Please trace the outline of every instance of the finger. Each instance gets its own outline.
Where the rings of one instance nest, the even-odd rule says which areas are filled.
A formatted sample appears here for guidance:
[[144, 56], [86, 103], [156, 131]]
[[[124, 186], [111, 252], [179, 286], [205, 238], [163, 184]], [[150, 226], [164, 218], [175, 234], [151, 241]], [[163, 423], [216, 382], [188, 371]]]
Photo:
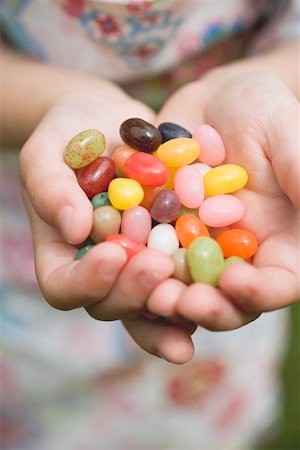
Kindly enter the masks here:
[[146, 310], [146, 302], [148, 297], [154, 288], [161, 282], [171, 276], [174, 267], [173, 263], [169, 257], [161, 252], [150, 249], [146, 249], [138, 254], [128, 262], [120, 274], [116, 283], [110, 293], [105, 300], [87, 308], [87, 312], [96, 319], [103, 320], [111, 320], [128, 318]]
[[178, 326], [159, 322], [159, 320], [153, 320], [142, 317], [128, 319], [123, 321], [125, 327], [138, 345], [143, 349], [149, 353], [161, 357], [167, 361], [176, 364], [182, 364], [187, 362], [192, 358], [194, 351], [193, 343], [188, 332]]
[[187, 288], [177, 303], [177, 313], [188, 320], [190, 320], [207, 329], [213, 331], [224, 331], [238, 328], [254, 320], [258, 316], [254, 314], [248, 314], [241, 310], [236, 306], [217, 289], [209, 285], [195, 283]]
[[88, 235], [91, 229], [92, 223], [92, 206], [86, 195], [79, 185], [74, 171], [64, 162], [63, 155], [64, 149], [70, 136], [64, 137], [60, 134], [53, 131], [51, 121], [39, 129], [27, 142], [21, 151], [20, 160], [20, 169], [21, 179], [30, 201], [38, 215], [46, 222], [60, 230], [66, 241], [72, 244], [77, 244], [85, 239]]
[[295, 206], [300, 210], [300, 170], [299, 149], [300, 145], [299, 132], [300, 131], [299, 122], [300, 104], [292, 94], [286, 89], [286, 95], [272, 115], [268, 123], [267, 133], [269, 145], [266, 151], [272, 162], [272, 165], [280, 186]]

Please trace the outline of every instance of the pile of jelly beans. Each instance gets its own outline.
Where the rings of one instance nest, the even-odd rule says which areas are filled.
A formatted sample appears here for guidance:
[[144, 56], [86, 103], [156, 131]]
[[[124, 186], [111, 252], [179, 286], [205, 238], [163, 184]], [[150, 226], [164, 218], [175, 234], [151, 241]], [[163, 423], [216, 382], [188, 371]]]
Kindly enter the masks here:
[[175, 267], [173, 277], [189, 284], [195, 281], [217, 286], [221, 274], [228, 265], [241, 262], [252, 257], [257, 252], [257, 242], [255, 236], [249, 231], [234, 227], [244, 216], [245, 208], [240, 199], [232, 194], [246, 186], [249, 176], [243, 167], [233, 164], [224, 164], [225, 156], [225, 148], [220, 136], [214, 128], [205, 124], [198, 126], [193, 134], [175, 123], [163, 123], [157, 128], [140, 118], [131, 118], [121, 124], [120, 135], [125, 144], [115, 149], [112, 158], [101, 156], [106, 146], [105, 136], [98, 130], [86, 130], [78, 134], [68, 143], [64, 154], [66, 163], [75, 170], [79, 184], [93, 204], [93, 224], [90, 237], [91, 243], [81, 248], [75, 258], [80, 259], [97, 243], [107, 241], [115, 242], [125, 249], [129, 259], [146, 247], [159, 250], [171, 256]]

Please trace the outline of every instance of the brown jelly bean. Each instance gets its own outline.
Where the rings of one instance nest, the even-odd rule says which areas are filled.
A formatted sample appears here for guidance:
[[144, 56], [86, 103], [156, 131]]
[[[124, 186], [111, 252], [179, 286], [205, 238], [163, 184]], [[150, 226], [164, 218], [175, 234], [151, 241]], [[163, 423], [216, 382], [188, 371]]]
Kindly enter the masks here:
[[138, 118], [131, 118], [122, 123], [120, 130], [120, 134], [124, 142], [128, 145], [133, 148], [144, 152], [151, 153], [157, 149], [162, 143], [162, 138], [160, 133], [158, 129], [148, 122], [142, 119]]

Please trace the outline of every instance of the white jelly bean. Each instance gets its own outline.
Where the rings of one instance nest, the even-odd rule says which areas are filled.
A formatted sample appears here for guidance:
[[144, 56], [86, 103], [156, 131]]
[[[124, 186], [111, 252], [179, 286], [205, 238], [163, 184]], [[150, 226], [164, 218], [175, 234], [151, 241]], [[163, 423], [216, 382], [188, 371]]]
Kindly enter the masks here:
[[156, 249], [168, 255], [170, 255], [179, 248], [179, 241], [175, 229], [172, 225], [168, 224], [158, 224], [152, 229], [149, 235], [148, 242], [148, 248]]
[[202, 163], [194, 163], [193, 162], [192, 167], [196, 168], [202, 177], [208, 172], [212, 169], [212, 167], [206, 164]]
[[203, 179], [199, 172], [192, 165], [188, 165], [178, 169], [174, 177], [174, 189], [178, 196], [182, 205], [192, 209], [199, 207], [203, 201], [204, 197], [204, 186]]
[[152, 222], [151, 217], [149, 211], [145, 208], [141, 206], [136, 206], [136, 207], [125, 210], [122, 215], [121, 229], [121, 233], [126, 235], [133, 239], [145, 244], [147, 242], [149, 234], [151, 230]]
[[199, 212], [199, 217], [203, 223], [209, 226], [214, 227], [220, 227], [227, 226], [236, 222], [237, 222], [243, 218], [245, 212], [245, 208], [243, 203], [236, 197], [232, 195], [216, 195], [205, 200], [200, 207]]

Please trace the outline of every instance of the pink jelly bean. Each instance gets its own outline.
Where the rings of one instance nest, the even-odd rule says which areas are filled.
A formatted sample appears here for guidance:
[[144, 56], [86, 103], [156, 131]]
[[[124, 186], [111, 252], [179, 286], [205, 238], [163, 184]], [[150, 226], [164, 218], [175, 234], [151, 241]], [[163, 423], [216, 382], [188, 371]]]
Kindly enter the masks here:
[[204, 188], [203, 179], [198, 170], [191, 165], [187, 165], [178, 169], [174, 177], [174, 189], [178, 196], [180, 200], [181, 204], [189, 208], [198, 208], [203, 201], [204, 197]]
[[236, 197], [232, 195], [216, 195], [205, 200], [200, 207], [199, 212], [199, 217], [204, 224], [213, 227], [224, 227], [239, 221], [243, 218], [245, 212], [245, 208], [243, 203]]
[[141, 206], [136, 206], [136, 207], [125, 210], [122, 215], [121, 229], [121, 233], [128, 236], [133, 239], [142, 243], [146, 243], [151, 230], [152, 222], [151, 217], [149, 211], [145, 208]]
[[203, 125], [198, 126], [193, 135], [193, 139], [197, 140], [200, 144], [201, 148], [201, 152], [199, 157], [199, 161], [214, 167], [215, 166], [222, 164], [225, 158], [225, 148], [222, 140], [220, 136], [216, 130], [212, 127], [206, 124], [201, 124]]

